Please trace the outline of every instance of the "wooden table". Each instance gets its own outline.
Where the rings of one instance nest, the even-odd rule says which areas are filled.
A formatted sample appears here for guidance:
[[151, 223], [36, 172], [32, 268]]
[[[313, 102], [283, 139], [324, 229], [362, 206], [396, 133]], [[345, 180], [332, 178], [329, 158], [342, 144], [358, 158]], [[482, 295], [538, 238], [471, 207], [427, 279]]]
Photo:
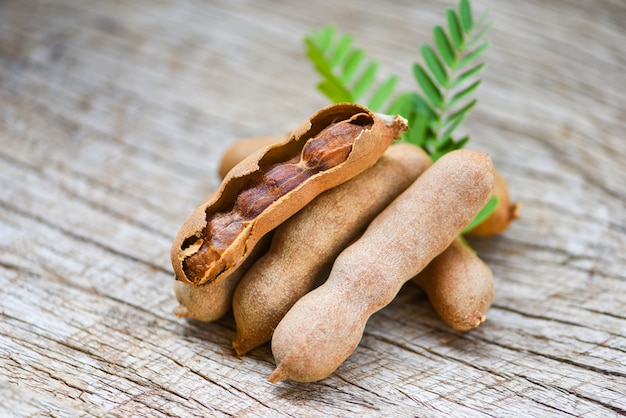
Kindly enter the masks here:
[[232, 314], [212, 324], [175, 319], [169, 246], [184, 218], [220, 181], [215, 171], [222, 152], [239, 137], [285, 133], [328, 102], [314, 88], [318, 78], [303, 55], [302, 37], [310, 28], [330, 24], [355, 35], [357, 44], [382, 63], [381, 75], [398, 73], [402, 89], [414, 89], [410, 64], [419, 59], [418, 44], [431, 41], [430, 27], [444, 23], [444, 9], [456, 3], [442, 0], [381, 2], [136, 1], [6, 0], [0, 4], [0, 416], [482, 416], [613, 416], [626, 414], [626, 124], [626, 6], [623, 1], [473, 1], [476, 11], [492, 7], [493, 30], [478, 104], [464, 128], [473, 136], [469, 146], [488, 152], [510, 186], [514, 200], [522, 202], [522, 216], [503, 236], [471, 242], [496, 275], [496, 297], [485, 324], [470, 332], [455, 332], [440, 321], [419, 289], [407, 284], [394, 302], [371, 318], [359, 348], [330, 378], [314, 384], [265, 382], [275, 364], [268, 344], [239, 359], [229, 346], [235, 333]]

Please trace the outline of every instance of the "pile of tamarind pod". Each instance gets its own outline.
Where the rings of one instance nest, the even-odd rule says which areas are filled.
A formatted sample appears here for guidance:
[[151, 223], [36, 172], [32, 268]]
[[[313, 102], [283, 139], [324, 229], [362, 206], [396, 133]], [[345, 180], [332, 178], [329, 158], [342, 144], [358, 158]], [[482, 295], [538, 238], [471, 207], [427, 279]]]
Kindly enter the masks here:
[[403, 284], [411, 280], [423, 288], [439, 317], [454, 329], [465, 330], [479, 326], [485, 319], [494, 294], [493, 275], [488, 267], [459, 236], [494, 194], [500, 199], [495, 213], [469, 233], [485, 237], [503, 232], [519, 212], [519, 205], [510, 202], [507, 186], [485, 153], [463, 149], [446, 154], [434, 163], [421, 148], [408, 144], [389, 145], [407, 128], [405, 119], [374, 114], [366, 108], [352, 104], [338, 104], [321, 109], [286, 139], [278, 137], [251, 138], [235, 143], [222, 157], [219, 174], [223, 179], [220, 189], [199, 206], [183, 225], [172, 246], [172, 261], [176, 275], [175, 292], [180, 305], [175, 314], [208, 322], [219, 318], [232, 306], [238, 333], [232, 345], [239, 356], [271, 340], [276, 367], [268, 380], [273, 383], [286, 378], [304, 382], [320, 380], [332, 374], [357, 347], [369, 316], [391, 302]]

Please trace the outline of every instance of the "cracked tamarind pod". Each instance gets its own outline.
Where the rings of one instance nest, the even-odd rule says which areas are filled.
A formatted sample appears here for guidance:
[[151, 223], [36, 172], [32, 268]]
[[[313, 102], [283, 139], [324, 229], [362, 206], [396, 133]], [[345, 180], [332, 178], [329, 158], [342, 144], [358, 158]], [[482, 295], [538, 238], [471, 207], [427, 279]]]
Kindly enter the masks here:
[[274, 329], [292, 305], [313, 288], [314, 284], [342, 250], [361, 234], [371, 220], [416, 179], [431, 163], [430, 157], [419, 147], [409, 144], [399, 144], [390, 147], [375, 165], [349, 181], [323, 193], [276, 229], [273, 236], [270, 250], [251, 266], [236, 287], [233, 297], [233, 311], [237, 328], [237, 336], [233, 343], [233, 347], [239, 356], [270, 340]]
[[[219, 318], [229, 309], [238, 274], [234, 274], [251, 253], [261, 238], [303, 207], [319, 194], [348, 180], [373, 165], [400, 133], [407, 129], [406, 120], [399, 116], [394, 117], [378, 115], [359, 105], [344, 103], [329, 106], [319, 111], [294, 131], [285, 141], [260, 149], [236, 165], [224, 179], [216, 195], [196, 208], [183, 224], [172, 244], [171, 259], [177, 282], [174, 289], [181, 304], [175, 311], [178, 316], [210, 321]], [[194, 304], [184, 305], [188, 300], [194, 300]]]
[[461, 238], [456, 238], [448, 248], [432, 260], [412, 281], [420, 286], [426, 293], [434, 309], [443, 321], [456, 330], [467, 330], [478, 327], [486, 318], [486, 312], [491, 305], [494, 295], [494, 283], [492, 271]]
[[489, 157], [482, 152], [460, 149], [442, 156], [373, 220], [362, 236], [337, 257], [327, 281], [298, 300], [279, 323], [272, 337], [272, 350], [277, 366], [268, 379], [273, 383], [287, 378], [303, 382], [317, 381], [329, 376], [358, 346], [368, 318], [391, 302], [403, 284], [424, 269], [432, 259], [445, 250], [480, 211], [490, 198], [494, 181], [494, 169]]

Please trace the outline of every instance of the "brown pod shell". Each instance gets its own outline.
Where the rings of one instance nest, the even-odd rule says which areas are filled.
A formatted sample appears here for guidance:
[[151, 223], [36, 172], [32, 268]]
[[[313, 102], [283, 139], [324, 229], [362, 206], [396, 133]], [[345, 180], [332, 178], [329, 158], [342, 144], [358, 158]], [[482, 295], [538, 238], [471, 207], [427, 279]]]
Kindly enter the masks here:
[[390, 147], [374, 166], [347, 182], [321, 194], [305, 207], [278, 227], [274, 233], [270, 250], [252, 265], [238, 284], [233, 297], [233, 311], [237, 327], [237, 336], [232, 346], [239, 355], [270, 340], [273, 330], [292, 305], [313, 287], [339, 253], [361, 234], [371, 220], [416, 179], [431, 163], [430, 157], [419, 147], [409, 144], [399, 144]]
[[220, 161], [218, 173], [221, 179], [224, 179], [228, 173], [232, 168], [251, 154], [256, 151], [267, 146], [279, 143], [285, 139], [285, 137], [275, 136], [263, 136], [259, 137], [253, 137], [241, 139], [232, 144], [224, 153]]
[[[239, 267], [262, 237], [303, 207], [319, 194], [348, 180], [373, 165], [391, 143], [403, 131], [407, 129], [406, 120], [398, 116], [394, 117], [378, 116], [363, 106], [344, 103], [329, 106], [316, 113], [293, 132], [285, 141], [262, 148], [245, 159], [231, 170], [223, 181], [215, 197], [198, 206], [185, 221], [174, 240], [171, 251], [171, 261], [177, 279], [188, 284], [202, 285], [226, 278]], [[278, 164], [286, 164], [307, 151], [307, 143], [327, 128], [348, 121], [353, 125], [363, 126], [353, 138], [346, 158], [334, 165], [303, 179], [298, 185], [290, 185], [290, 190], [273, 201], [253, 218], [241, 223], [242, 230], [224, 244], [217, 260], [206, 263], [201, 277], [190, 278], [185, 271], [185, 261], [201, 251], [206, 237], [202, 234], [211, 216], [233, 210], [239, 196], [249, 183]], [[314, 154], [307, 156], [309, 160], [315, 158]], [[311, 147], [310, 153], [317, 151]], [[331, 160], [337, 156], [330, 154]], [[322, 155], [325, 150], [322, 142]]]
[[411, 280], [424, 289], [433, 307], [442, 320], [451, 327], [458, 330], [467, 330], [478, 327], [486, 318], [486, 313], [493, 300], [494, 294], [494, 282], [493, 275], [489, 267], [480, 259], [476, 253], [458, 237], [446, 250], [432, 260], [425, 269]]
[[231, 307], [232, 303], [232, 296], [238, 282], [253, 262], [268, 250], [271, 240], [271, 233], [261, 239], [253, 251], [253, 254], [233, 273], [224, 279], [207, 285], [195, 286], [178, 280], [174, 281], [174, 290], [179, 306], [174, 309], [174, 314], [180, 318], [188, 318], [206, 322], [216, 320], [223, 316]]
[[484, 237], [497, 235], [505, 231], [511, 225], [509, 224], [520, 216], [521, 204], [516, 202], [511, 202], [508, 186], [504, 178], [496, 171], [493, 195], [499, 199], [498, 205], [493, 213], [489, 217], [467, 233], [468, 236]]

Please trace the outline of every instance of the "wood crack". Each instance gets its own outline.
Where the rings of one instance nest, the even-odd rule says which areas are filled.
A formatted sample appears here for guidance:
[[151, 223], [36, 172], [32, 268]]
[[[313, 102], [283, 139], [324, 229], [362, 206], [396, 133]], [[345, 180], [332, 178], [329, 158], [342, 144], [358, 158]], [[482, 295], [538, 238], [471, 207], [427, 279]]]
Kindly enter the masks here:
[[111, 254], [149, 267], [164, 274], [173, 275], [172, 271], [154, 263], [147, 261], [111, 247], [88, 237], [72, 231], [62, 226], [49, 221], [39, 215], [27, 212], [7, 202], [0, 201], [0, 207], [3, 207], [8, 210], [25, 217], [40, 223], [77, 241], [94, 246]]
[[[43, 332], [35, 334], [39, 337], [85, 355], [98, 361], [101, 366], [106, 365], [112, 365], [118, 367], [106, 367], [107, 372], [118, 378], [129, 381], [140, 387], [146, 387], [146, 384], [151, 387], [161, 390], [168, 393], [176, 398], [176, 402], [189, 409], [188, 401], [192, 401], [206, 409], [212, 411], [217, 410], [213, 407], [205, 404], [193, 398], [189, 398], [166, 386], [154, 382], [150, 382], [144, 379], [132, 378], [128, 375], [124, 373], [114, 372], [126, 368], [123, 364], [117, 363], [79, 345], [53, 338]], [[79, 391], [101, 396], [99, 392], [85, 388], [76, 386], [57, 376], [52, 375], [44, 366], [40, 366], [35, 363], [31, 363], [31, 367], [68, 386]], [[44, 351], [53, 349], [49, 344], [35, 344], [34, 341], [12, 335], [8, 336], [14, 340], [19, 341], [26, 346], [35, 346]], [[0, 312], [0, 315], [18, 322], [30, 325], [30, 329], [23, 328], [23, 330], [31, 333], [33, 328], [42, 330], [36, 325]], [[70, 358], [66, 361], [61, 360], [70, 367], [76, 367], [76, 358]], [[137, 401], [136, 397], [144, 395], [133, 395], [133, 397], [125, 402]], [[104, 371], [104, 368], [94, 367], [99, 371]], [[114, 390], [121, 390], [119, 386], [115, 386]], [[231, 415], [222, 410], [225, 415]], [[58, 354], [62, 355], [65, 353], [57, 352]], [[191, 371], [185, 366], [181, 367]], [[209, 381], [211, 379], [203, 379]], [[85, 401], [78, 397], [81, 401]]]
[[621, 372], [605, 369], [586, 364], [572, 360], [540, 352], [533, 349], [516, 347], [500, 343], [495, 340], [491, 340], [477, 335], [473, 335], [472, 338], [491, 345], [495, 345], [502, 348], [516, 352], [530, 354], [557, 362], [573, 366], [584, 370], [591, 371], [602, 375], [620, 377], [626, 377], [626, 374]]
[[[530, 377], [526, 376], [520, 376], [529, 382], [535, 385], [545, 387], [549, 389], [553, 389], [563, 393], [585, 401], [622, 415], [626, 415], [626, 410], [590, 397], [581, 394], [573, 390], [571, 390], [554, 385], [544, 383]], [[570, 413], [560, 408], [557, 408], [553, 405], [545, 405], [553, 409], [557, 409], [559, 412], [569, 414], [567, 415], [577, 416], [576, 414]]]
[[[610, 370], [600, 368], [539, 352], [535, 350], [522, 349], [515, 347], [502, 344], [495, 341], [480, 337], [475, 334], [471, 337], [467, 337], [460, 334], [459, 338], [471, 340], [477, 340], [509, 350], [524, 353], [528, 353], [555, 361], [601, 374], [611, 376], [620, 377], [626, 377], [626, 374]], [[427, 347], [420, 346], [420, 348], [429, 353], [444, 360], [457, 362], [471, 368], [494, 375], [501, 379], [510, 380], [510, 375], [497, 373], [495, 370], [471, 363], [460, 358], [447, 356]], [[383, 342], [400, 348], [404, 351], [409, 351], [421, 356], [423, 354], [409, 346], [400, 343], [394, 340], [380, 335], [367, 333], [371, 336]], [[550, 385], [550, 387], [573, 395], [577, 397], [582, 397], [578, 394], [568, 389], [554, 385]], [[523, 378], [531, 383], [541, 386], [545, 386], [545, 384], [539, 381], [536, 382], [524, 375], [515, 372], [515, 376]], [[553, 409], [560, 410], [553, 405], [545, 405], [536, 399], [517, 393], [518, 395]], [[607, 404], [594, 402], [613, 411], [622, 412], [621, 408]]]

